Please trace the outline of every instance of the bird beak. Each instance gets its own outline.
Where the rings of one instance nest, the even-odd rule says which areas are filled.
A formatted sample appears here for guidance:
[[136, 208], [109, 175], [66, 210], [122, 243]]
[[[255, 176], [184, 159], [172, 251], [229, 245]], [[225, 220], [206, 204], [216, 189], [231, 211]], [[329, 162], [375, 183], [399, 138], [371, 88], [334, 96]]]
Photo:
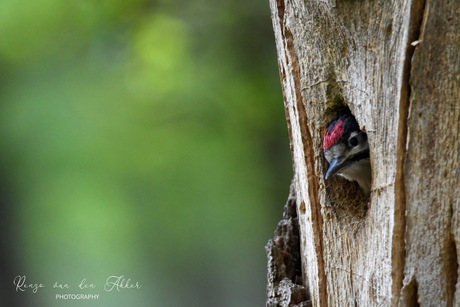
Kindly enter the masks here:
[[328, 169], [325, 176], [325, 179], [327, 179], [337, 174], [345, 165], [344, 160], [340, 158], [337, 158], [332, 160]]

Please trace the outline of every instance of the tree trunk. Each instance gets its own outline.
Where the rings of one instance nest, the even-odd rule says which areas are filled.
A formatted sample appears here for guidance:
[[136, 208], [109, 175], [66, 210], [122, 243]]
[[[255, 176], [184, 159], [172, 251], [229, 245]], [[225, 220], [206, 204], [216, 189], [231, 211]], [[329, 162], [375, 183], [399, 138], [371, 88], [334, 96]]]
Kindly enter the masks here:
[[[300, 254], [303, 284], [313, 306], [460, 306], [460, 284], [458, 278], [460, 258], [460, 53], [460, 0], [425, 1], [421, 0], [365, 1], [305, 0], [270, 0], [283, 91], [295, 173], [293, 182], [300, 234]], [[369, 138], [372, 172], [372, 189], [370, 197], [364, 196], [355, 183], [337, 178], [323, 180], [327, 164], [322, 151], [322, 139], [326, 124], [345, 109], [350, 109]], [[273, 293], [269, 291], [267, 305], [274, 306]], [[288, 300], [277, 303], [281, 306], [300, 304]]]

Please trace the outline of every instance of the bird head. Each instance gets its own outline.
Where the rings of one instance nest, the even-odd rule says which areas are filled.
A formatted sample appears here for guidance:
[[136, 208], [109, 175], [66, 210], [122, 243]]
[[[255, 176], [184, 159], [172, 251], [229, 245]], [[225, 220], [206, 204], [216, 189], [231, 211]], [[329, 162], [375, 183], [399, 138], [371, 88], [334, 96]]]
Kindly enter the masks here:
[[328, 126], [325, 132], [323, 142], [323, 147], [325, 156], [330, 165], [325, 175], [325, 180], [335, 175], [341, 176], [351, 181], [357, 181], [362, 190], [368, 195], [370, 191], [371, 181], [371, 170], [370, 163], [369, 146], [366, 133], [361, 131], [357, 122], [352, 114], [344, 114], [331, 122]]

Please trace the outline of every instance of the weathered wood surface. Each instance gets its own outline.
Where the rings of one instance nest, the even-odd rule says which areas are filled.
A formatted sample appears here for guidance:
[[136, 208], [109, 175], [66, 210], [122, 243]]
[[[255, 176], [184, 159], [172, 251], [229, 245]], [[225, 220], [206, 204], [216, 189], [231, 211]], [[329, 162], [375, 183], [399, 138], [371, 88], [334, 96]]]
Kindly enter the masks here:
[[407, 207], [405, 242], [405, 256], [403, 294], [401, 300], [402, 306], [412, 306], [416, 296], [422, 306], [460, 306], [460, 285], [458, 277], [460, 258], [460, 123], [460, 0], [449, 1], [428, 1], [425, 10], [426, 17], [420, 35], [420, 42], [416, 48], [412, 62], [410, 78], [411, 89], [409, 109], [407, 145], [405, 169], [405, 180]]
[[[295, 172], [295, 186], [300, 229], [303, 278], [314, 306], [414, 306], [417, 302], [424, 306], [460, 306], [460, 285], [458, 280], [460, 237], [460, 164], [459, 159], [460, 135], [460, 1], [370, 1], [270, 0], [271, 9]], [[323, 177], [327, 164], [323, 156], [321, 143], [325, 125], [345, 106], [351, 110], [362, 128], [367, 131], [370, 145], [373, 180], [370, 200], [361, 195], [355, 184], [339, 179], [325, 181]]]

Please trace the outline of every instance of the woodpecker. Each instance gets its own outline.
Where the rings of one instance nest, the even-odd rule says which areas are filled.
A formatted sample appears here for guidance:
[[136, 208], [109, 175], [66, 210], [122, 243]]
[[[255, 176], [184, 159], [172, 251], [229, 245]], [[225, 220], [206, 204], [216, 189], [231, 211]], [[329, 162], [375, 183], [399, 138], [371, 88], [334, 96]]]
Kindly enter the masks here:
[[339, 175], [351, 181], [356, 181], [365, 194], [369, 196], [371, 184], [371, 171], [369, 150], [369, 146], [366, 133], [360, 130], [358, 123], [352, 114], [347, 113], [332, 121], [328, 126], [324, 135], [323, 144], [324, 154], [330, 165], [325, 175], [325, 180], [335, 175]]

